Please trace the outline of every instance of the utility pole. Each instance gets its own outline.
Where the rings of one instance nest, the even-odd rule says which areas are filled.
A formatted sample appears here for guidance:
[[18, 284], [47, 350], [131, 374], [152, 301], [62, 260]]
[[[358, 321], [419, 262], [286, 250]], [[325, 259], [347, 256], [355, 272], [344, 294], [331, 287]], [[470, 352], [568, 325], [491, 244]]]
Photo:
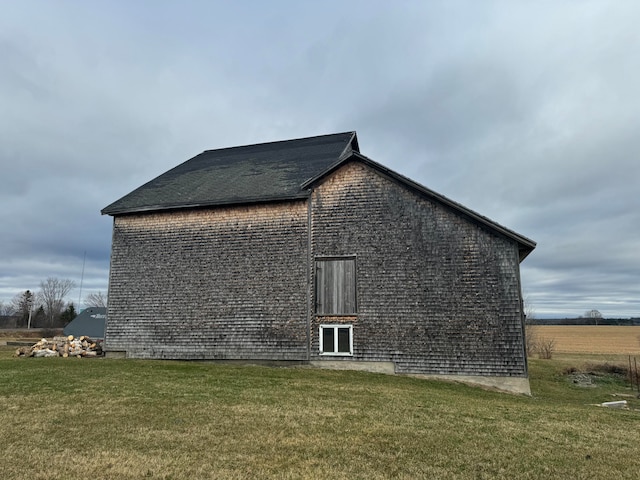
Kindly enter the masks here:
[[81, 305], [81, 298], [83, 282], [86, 258], [86, 251], [85, 249], [84, 253], [82, 269], [79, 295], [78, 306], [78, 312], [79, 314], [82, 310]]
[[29, 298], [29, 308], [28, 323], [28, 327], [26, 328], [30, 329], [31, 328], [31, 324], [32, 314], [34, 302], [33, 296], [32, 294]]

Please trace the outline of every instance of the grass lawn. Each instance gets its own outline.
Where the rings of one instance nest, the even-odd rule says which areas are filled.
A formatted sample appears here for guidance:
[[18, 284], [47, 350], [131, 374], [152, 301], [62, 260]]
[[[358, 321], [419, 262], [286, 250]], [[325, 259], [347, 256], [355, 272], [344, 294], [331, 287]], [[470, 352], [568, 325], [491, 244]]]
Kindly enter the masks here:
[[531, 360], [532, 398], [498, 393], [456, 384], [357, 372], [161, 361], [43, 358], [11, 358], [12, 348], [0, 346], [0, 479], [120, 479], [299, 478], [377, 478], [508, 479], [533, 478], [581, 479], [638, 478], [640, 458], [640, 401], [628, 396], [631, 410], [612, 410], [589, 405], [617, 399], [611, 393], [632, 393], [625, 381], [605, 374], [591, 388], [579, 387], [561, 372], [569, 366], [581, 367], [587, 361], [625, 361], [621, 358], [565, 356], [552, 360]]

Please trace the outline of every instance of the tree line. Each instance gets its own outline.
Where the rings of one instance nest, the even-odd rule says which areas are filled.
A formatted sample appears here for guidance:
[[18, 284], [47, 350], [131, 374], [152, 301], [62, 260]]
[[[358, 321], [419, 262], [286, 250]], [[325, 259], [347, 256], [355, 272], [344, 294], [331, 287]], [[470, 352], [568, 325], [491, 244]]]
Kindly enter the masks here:
[[[68, 295], [75, 286], [73, 280], [50, 277], [40, 283], [39, 291], [34, 292], [27, 290], [16, 295], [11, 301], [6, 304], [0, 301], [0, 316], [14, 318], [16, 328], [33, 327], [47, 327], [52, 328], [61, 327], [73, 320], [78, 313], [73, 302], [65, 301]], [[106, 295], [101, 292], [88, 294], [84, 300], [85, 307], [106, 307]]]

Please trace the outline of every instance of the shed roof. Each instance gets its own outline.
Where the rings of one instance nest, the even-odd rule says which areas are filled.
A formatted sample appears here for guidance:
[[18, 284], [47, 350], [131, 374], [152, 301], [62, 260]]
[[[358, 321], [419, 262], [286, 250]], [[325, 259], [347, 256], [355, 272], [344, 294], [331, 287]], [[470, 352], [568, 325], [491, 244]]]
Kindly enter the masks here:
[[356, 132], [345, 132], [334, 134], [212, 150], [208, 150], [192, 158], [145, 184], [103, 209], [101, 214], [116, 215], [174, 209], [289, 200], [307, 198], [311, 188], [331, 173], [348, 161], [360, 161], [415, 192], [437, 202], [478, 224], [518, 242], [521, 261], [537, 246], [535, 242], [415, 182], [360, 154]]

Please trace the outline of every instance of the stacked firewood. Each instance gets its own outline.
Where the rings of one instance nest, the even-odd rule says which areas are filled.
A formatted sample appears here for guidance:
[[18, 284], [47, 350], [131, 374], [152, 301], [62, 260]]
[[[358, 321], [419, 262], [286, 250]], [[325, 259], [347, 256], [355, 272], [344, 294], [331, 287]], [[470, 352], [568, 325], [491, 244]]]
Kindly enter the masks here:
[[67, 336], [58, 336], [50, 340], [43, 338], [31, 347], [21, 347], [16, 350], [15, 356], [36, 357], [55, 357], [60, 356], [65, 357], [97, 357], [103, 354], [101, 342], [93, 340], [86, 336], [76, 338], [72, 335]]

